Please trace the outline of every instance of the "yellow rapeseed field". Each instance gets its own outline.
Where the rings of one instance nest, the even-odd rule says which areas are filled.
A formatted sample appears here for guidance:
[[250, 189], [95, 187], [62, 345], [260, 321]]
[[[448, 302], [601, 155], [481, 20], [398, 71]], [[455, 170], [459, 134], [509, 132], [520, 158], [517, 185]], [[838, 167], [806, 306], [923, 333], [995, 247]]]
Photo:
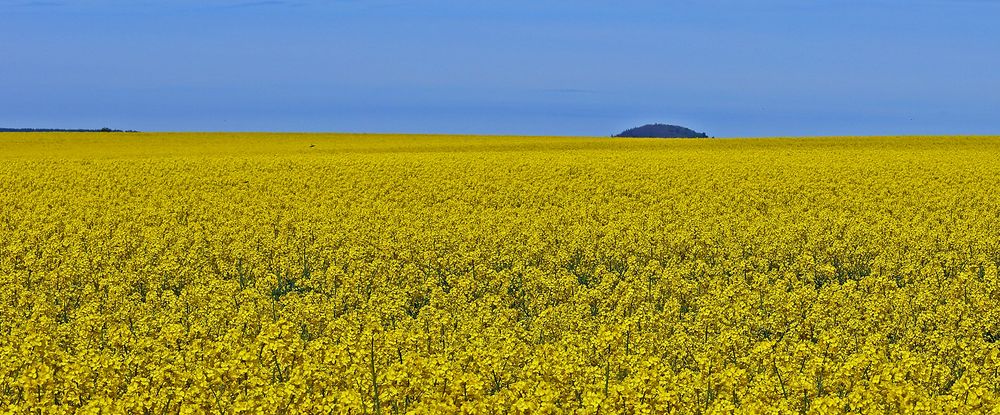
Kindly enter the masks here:
[[0, 134], [0, 413], [236, 414], [559, 413], [997, 413], [1000, 404], [1000, 137], [807, 138], [726, 140], [271, 134]]

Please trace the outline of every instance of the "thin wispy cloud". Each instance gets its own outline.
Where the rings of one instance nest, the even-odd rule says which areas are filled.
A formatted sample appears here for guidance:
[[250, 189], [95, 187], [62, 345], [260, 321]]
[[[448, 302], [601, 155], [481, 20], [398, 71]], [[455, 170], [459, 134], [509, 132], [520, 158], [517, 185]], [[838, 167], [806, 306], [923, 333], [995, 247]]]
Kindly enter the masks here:
[[22, 8], [41, 8], [54, 7], [61, 6], [65, 4], [64, 2], [54, 1], [29, 1], [27, 2], [18, 2], [10, 5], [12, 6]]
[[569, 88], [549, 88], [547, 89], [542, 89], [541, 92], [557, 94], [596, 94], [601, 93], [601, 91], [589, 89]]
[[261, 1], [253, 1], [224, 5], [219, 8], [235, 9], [250, 8], [273, 7], [299, 7], [305, 5], [304, 3], [294, 1], [272, 0], [265, 0]]

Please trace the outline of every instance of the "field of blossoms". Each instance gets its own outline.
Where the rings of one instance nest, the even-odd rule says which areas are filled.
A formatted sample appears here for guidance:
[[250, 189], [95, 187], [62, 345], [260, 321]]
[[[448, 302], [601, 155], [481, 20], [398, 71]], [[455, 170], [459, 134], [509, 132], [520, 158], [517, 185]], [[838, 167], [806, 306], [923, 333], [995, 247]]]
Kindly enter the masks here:
[[0, 136], [0, 413], [256, 414], [553, 413], [997, 413], [1000, 400], [1000, 137], [878, 137], [672, 140], [603, 138], [283, 134], [8, 133]]

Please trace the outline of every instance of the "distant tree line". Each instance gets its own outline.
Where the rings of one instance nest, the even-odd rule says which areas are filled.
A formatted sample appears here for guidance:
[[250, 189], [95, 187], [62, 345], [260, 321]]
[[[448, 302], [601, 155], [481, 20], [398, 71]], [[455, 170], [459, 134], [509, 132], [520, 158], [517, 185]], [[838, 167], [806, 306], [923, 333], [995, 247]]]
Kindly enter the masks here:
[[681, 126], [662, 124], [649, 124], [633, 128], [626, 130], [621, 133], [614, 136], [615, 137], [652, 138], [709, 138], [707, 134], [699, 132]]
[[139, 132], [135, 130], [125, 130], [113, 129], [105, 127], [100, 129], [58, 129], [36, 128], [0, 128], [0, 132]]

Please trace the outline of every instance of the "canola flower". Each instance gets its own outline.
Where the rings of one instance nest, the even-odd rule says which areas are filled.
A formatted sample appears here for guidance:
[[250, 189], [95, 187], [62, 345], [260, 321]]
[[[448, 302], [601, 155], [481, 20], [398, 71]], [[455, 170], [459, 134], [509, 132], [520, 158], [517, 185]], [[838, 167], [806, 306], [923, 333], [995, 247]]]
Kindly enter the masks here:
[[997, 413], [1000, 405], [1000, 137], [867, 137], [736, 140], [658, 140], [597, 138], [251, 134], [45, 134], [0, 135], [0, 413], [252, 414], [553, 413]]

